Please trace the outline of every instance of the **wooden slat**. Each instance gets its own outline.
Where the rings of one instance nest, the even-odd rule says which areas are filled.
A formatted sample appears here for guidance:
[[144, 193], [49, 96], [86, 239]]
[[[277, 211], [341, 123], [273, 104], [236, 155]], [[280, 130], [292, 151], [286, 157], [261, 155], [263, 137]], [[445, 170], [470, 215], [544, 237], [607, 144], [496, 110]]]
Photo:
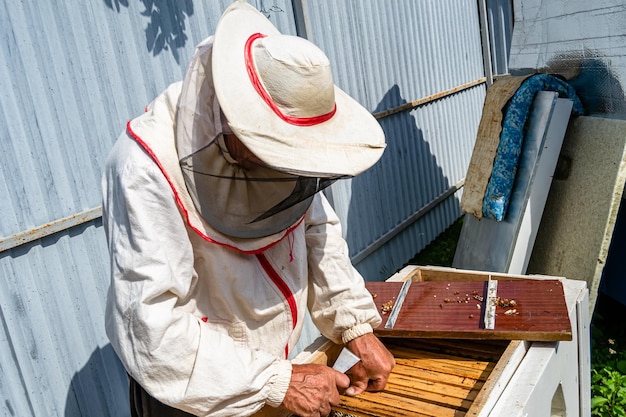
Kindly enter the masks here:
[[[471, 340], [445, 339], [421, 339], [418, 341], [420, 349], [427, 351], [453, 354], [454, 355], [463, 352], [463, 357], [491, 361], [497, 361], [510, 344], [509, 340], [479, 340], [475, 339]], [[384, 343], [396, 346], [406, 346], [414, 348], [416, 341], [412, 339], [406, 339], [392, 338]]]
[[412, 352], [407, 349], [403, 350], [394, 349], [393, 352], [396, 359], [396, 364], [401, 366], [406, 365], [413, 369], [434, 370], [439, 373], [447, 373], [453, 375], [457, 375], [466, 378], [479, 379], [481, 375], [486, 369], [489, 363], [464, 358], [459, 361], [459, 357], [447, 356], [435, 356], [429, 352], [417, 351]]
[[394, 368], [394, 374], [407, 377], [417, 378], [423, 381], [432, 382], [438, 382], [443, 381], [446, 385], [456, 387], [473, 387], [479, 379], [464, 375], [459, 375], [451, 374], [449, 370], [433, 369], [416, 368], [410, 367], [411, 371], [408, 373], [401, 363]]
[[[412, 347], [408, 340], [400, 340], [400, 344], [395, 344], [396, 339], [383, 339], [387, 346], [393, 354], [397, 363], [390, 376], [387, 386], [384, 391], [376, 393], [366, 392], [356, 397], [342, 396], [341, 404], [333, 410], [339, 412], [338, 416], [382, 417], [403, 416], [462, 416], [471, 408], [474, 401], [479, 395], [487, 378], [492, 371], [499, 357], [497, 351], [501, 352], [505, 349], [502, 343], [492, 353], [493, 360], [482, 361], [462, 356], [462, 352], [452, 353], [453, 348], [459, 347], [457, 341], [433, 341], [425, 350], [420, 347], [420, 340], [412, 340]], [[470, 346], [473, 341], [467, 341]]]
[[[459, 416], [465, 413], [467, 408], [457, 407], [453, 405], [427, 401], [390, 394], [385, 392], [381, 392], [376, 395], [372, 393], [365, 393], [358, 397], [343, 397], [340, 406], [336, 407], [335, 410], [358, 415], [382, 417], [415, 416], [436, 416], [440, 417]], [[440, 400], [445, 401], [445, 398], [441, 397]], [[359, 411], [359, 415], [354, 413]]]
[[[397, 277], [395, 280], [400, 281], [407, 279], [411, 279], [418, 282], [435, 281], [455, 282], [462, 281], [486, 281], [490, 275], [494, 279], [529, 279], [529, 275], [519, 275], [503, 273], [479, 271], [473, 270], [467, 270], [445, 267], [423, 266], [417, 266], [414, 268], [407, 268], [406, 275]], [[538, 279], [545, 278], [555, 279], [555, 277], [534, 276]]]
[[[393, 392], [409, 397], [431, 398], [430, 400], [438, 396], [444, 396], [452, 399], [467, 400], [473, 401], [476, 398], [477, 390], [483, 386], [486, 375], [478, 379], [461, 377], [461, 381], [449, 374], [444, 373], [438, 374], [434, 371], [424, 371], [406, 372], [399, 369], [390, 376], [388, 383], [387, 390]], [[434, 375], [438, 375], [439, 377], [432, 378]]]
[[436, 281], [414, 282], [408, 292], [393, 329], [385, 329], [384, 325], [388, 316], [383, 306], [394, 301], [402, 285], [402, 282], [366, 282], [367, 289], [375, 296], [374, 301], [383, 315], [383, 322], [374, 332], [381, 337], [440, 338], [551, 341], [572, 340], [571, 326], [565, 300], [562, 282], [557, 279], [538, 280], [534, 279], [498, 279], [498, 297], [515, 300], [517, 314], [509, 315], [504, 314], [507, 309], [498, 308], [496, 312], [495, 328], [491, 331], [484, 328], [483, 319], [485, 302], [479, 299], [486, 299], [486, 281]]

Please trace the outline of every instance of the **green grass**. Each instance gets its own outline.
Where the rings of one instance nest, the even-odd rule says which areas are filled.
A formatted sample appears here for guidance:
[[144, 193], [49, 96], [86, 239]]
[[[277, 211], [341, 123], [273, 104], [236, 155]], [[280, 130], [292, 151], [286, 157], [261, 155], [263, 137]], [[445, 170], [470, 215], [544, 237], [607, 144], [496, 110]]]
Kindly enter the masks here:
[[[626, 313], [626, 306], [601, 293], [599, 293], [591, 323], [591, 394], [592, 416], [626, 416], [626, 327], [622, 318]], [[411, 265], [426, 265], [451, 267], [462, 225], [462, 216], [407, 263]]]
[[623, 319], [626, 309], [624, 305], [603, 294], [599, 294], [596, 304], [596, 308], [592, 318], [591, 329], [591, 362], [592, 416], [626, 416], [626, 328]]
[[449, 227], [407, 263], [411, 265], [451, 266], [456, 248], [458, 239], [461, 231], [463, 217], [461, 217]]

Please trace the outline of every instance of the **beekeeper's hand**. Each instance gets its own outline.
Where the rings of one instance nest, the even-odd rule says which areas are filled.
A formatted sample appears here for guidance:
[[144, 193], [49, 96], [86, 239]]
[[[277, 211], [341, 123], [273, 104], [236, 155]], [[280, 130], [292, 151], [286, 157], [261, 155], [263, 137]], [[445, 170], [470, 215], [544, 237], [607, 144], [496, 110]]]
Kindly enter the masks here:
[[292, 376], [282, 406], [300, 417], [314, 417], [327, 416], [331, 410], [331, 406], [335, 406], [339, 404], [340, 396], [339, 392], [342, 392], [349, 387], [350, 383], [349, 377], [327, 366], [312, 364], [306, 364], [298, 365], [294, 364], [292, 367]]

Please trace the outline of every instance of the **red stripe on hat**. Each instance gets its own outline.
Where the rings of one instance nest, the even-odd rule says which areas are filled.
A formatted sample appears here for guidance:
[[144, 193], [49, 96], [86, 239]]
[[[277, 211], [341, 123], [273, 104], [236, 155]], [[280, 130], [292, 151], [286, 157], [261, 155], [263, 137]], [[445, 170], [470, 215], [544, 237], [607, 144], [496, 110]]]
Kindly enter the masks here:
[[248, 38], [245, 45], [245, 52], [244, 54], [246, 67], [250, 80], [256, 91], [277, 116], [289, 124], [300, 126], [313, 126], [327, 121], [333, 117], [336, 112], [336, 103], [330, 112], [322, 115], [310, 117], [300, 117], [285, 115], [278, 107], [264, 87], [259, 78], [254, 65], [252, 53], [252, 45], [257, 39], [264, 38], [266, 35], [259, 33], [255, 33]]

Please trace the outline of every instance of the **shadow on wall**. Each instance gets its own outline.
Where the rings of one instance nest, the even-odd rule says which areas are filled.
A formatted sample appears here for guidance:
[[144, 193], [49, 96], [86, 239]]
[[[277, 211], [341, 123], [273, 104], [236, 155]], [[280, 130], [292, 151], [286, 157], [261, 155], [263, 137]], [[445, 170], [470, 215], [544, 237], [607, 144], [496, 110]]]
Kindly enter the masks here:
[[622, 87], [617, 77], [610, 67], [610, 59], [590, 50], [585, 50], [582, 54], [575, 52], [556, 55], [546, 64], [551, 72], [564, 76], [576, 91], [582, 102], [587, 114], [592, 114], [596, 113], [622, 115], [626, 115], [626, 104]]
[[[174, 1], [166, 0], [140, 0], [144, 7], [144, 11], [140, 15], [149, 17], [150, 21], [145, 29], [147, 50], [155, 56], [159, 55], [163, 50], [169, 50], [178, 64], [180, 57], [177, 49], [184, 47], [188, 38], [185, 32], [186, 27], [185, 22], [187, 17], [192, 16], [194, 12], [193, 4], [192, 0], [178, 0]], [[111, 9], [119, 13], [122, 7], [129, 8], [129, 0], [104, 0], [105, 4]]]
[[[348, 221], [346, 225], [346, 237], [354, 256], [354, 250], [359, 251], [372, 244], [372, 235], [379, 236], [393, 229], [448, 188], [450, 184], [437, 163], [423, 132], [414, 116], [415, 109], [398, 112], [379, 120], [386, 136], [387, 147], [381, 159], [369, 170], [351, 180], [351, 188], [352, 196], [350, 201]], [[387, 279], [414, 256], [416, 248], [397, 244], [392, 247], [382, 248], [379, 256], [370, 256], [355, 265], [366, 281], [381, 281]], [[395, 84], [386, 93], [374, 111], [376, 113], [397, 107], [407, 103], [400, 93], [399, 87]], [[408, 232], [414, 235], [407, 242], [416, 241], [415, 234], [419, 234], [426, 244], [428, 237], [420, 229], [415, 230], [417, 222], [409, 226], [397, 235]]]
[[73, 376], [67, 396], [64, 417], [130, 417], [128, 390], [128, 378], [126, 372], [110, 344], [108, 344], [102, 348], [96, 348], [85, 365]]
[[583, 104], [586, 114], [601, 114], [605, 117], [609, 115], [622, 118], [626, 117], [626, 102], [623, 89], [617, 75], [612, 71], [610, 57], [605, 57], [595, 51], [589, 49], [582, 51], [573, 51], [555, 55], [547, 62], [546, 67], [538, 70], [530, 69], [523, 69], [511, 70], [511, 75], [520, 75], [535, 72], [557, 74], [563, 77], [575, 89]]

